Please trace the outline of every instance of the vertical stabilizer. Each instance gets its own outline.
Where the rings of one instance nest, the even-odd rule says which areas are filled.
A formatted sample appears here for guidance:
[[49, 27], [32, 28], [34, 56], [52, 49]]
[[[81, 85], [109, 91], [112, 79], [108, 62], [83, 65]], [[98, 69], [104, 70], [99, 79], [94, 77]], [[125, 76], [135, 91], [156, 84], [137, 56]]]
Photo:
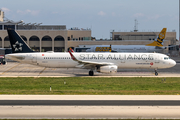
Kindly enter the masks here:
[[165, 37], [167, 28], [163, 28], [162, 30], [157, 37], [157, 39], [152, 43], [145, 45], [148, 46], [155, 46], [162, 47], [163, 45], [163, 41]]
[[14, 30], [7, 30], [9, 37], [10, 42], [13, 54], [14, 53], [22, 53], [35, 52], [33, 51], [32, 51], [28, 45], [27, 43], [26, 45], [26, 43], [18, 33]]

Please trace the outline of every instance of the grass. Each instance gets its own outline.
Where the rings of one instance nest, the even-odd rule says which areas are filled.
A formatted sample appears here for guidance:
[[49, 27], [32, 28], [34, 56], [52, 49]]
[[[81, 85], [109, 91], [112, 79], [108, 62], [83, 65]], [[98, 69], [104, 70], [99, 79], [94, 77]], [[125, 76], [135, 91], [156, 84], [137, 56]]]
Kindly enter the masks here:
[[[122, 77], [114, 78], [100, 78], [86, 77], [82, 77], [50, 78], [42, 78], [44, 77], [36, 78], [32, 78], [34, 77], [28, 78], [19, 77], [17, 78], [0, 78], [0, 94], [30, 94], [37, 95], [35, 94], [50, 95], [175, 95], [180, 94], [180, 78], [166, 78], [166, 82], [161, 80], [165, 78], [145, 78], [141, 77], [127, 78], [120, 78]], [[52, 89], [50, 92], [50, 85]], [[65, 80], [66, 84], [63, 84]]]

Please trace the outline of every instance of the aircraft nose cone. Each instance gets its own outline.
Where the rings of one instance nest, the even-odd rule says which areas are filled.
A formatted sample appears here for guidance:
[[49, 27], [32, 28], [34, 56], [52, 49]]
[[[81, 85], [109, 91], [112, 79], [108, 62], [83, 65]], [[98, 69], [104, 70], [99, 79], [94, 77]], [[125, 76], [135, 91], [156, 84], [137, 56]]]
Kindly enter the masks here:
[[173, 67], [174, 65], [175, 67], [176, 63], [173, 59], [171, 63]]
[[175, 61], [171, 59], [169, 62], [169, 67], [173, 67], [177, 64], [176, 63]]

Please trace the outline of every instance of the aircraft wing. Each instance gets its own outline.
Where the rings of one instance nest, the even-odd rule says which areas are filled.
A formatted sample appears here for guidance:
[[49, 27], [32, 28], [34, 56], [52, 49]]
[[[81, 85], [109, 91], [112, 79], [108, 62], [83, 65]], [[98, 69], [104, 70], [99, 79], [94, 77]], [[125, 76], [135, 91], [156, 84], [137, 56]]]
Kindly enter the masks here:
[[89, 68], [90, 67], [101, 66], [110, 65], [114, 65], [114, 63], [104, 62], [98, 62], [88, 61], [84, 61], [76, 59], [76, 57], [71, 53], [73, 52], [69, 51], [70, 54], [72, 59], [77, 62], [79, 63], [78, 67]]

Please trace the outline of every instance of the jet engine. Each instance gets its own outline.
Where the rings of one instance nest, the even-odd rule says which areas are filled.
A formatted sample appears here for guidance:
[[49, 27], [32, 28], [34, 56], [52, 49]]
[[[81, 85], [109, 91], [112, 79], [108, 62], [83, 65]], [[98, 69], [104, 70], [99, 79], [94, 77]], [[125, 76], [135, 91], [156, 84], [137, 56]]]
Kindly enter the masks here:
[[101, 66], [97, 68], [97, 72], [106, 73], [116, 73], [118, 68], [116, 65], [109, 65], [105, 66]]

